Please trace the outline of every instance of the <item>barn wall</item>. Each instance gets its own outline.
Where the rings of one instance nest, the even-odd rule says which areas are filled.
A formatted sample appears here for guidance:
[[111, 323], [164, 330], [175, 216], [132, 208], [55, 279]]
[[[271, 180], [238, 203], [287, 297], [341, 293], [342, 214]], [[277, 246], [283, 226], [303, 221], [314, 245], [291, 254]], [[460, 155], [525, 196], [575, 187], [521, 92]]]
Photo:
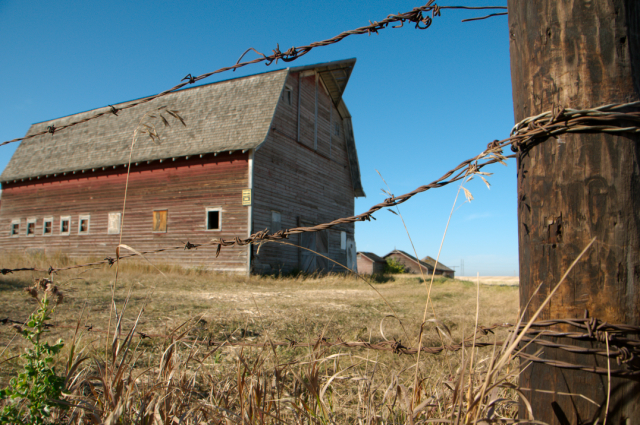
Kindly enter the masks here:
[[375, 263], [373, 261], [366, 257], [358, 254], [357, 257], [357, 264], [358, 272], [361, 274], [367, 274], [369, 275], [374, 274], [373, 268]]
[[[291, 106], [285, 96], [281, 97], [267, 140], [255, 153], [254, 172], [254, 200], [253, 223], [254, 231], [272, 227], [272, 210], [281, 213], [281, 229], [327, 222], [337, 218], [354, 215], [354, 193], [349, 170], [342, 119], [319, 81], [317, 86], [318, 100], [318, 119], [317, 136], [314, 122], [316, 114], [316, 84], [314, 75], [300, 78], [298, 73], [293, 73], [288, 76], [286, 85], [292, 89]], [[254, 246], [252, 263], [256, 271], [265, 272], [282, 270], [287, 271], [298, 268], [301, 254], [298, 248], [266, 243], [258, 252]], [[345, 231], [351, 239], [354, 234], [354, 225], [350, 224], [327, 230], [328, 242], [328, 257], [346, 266], [346, 250], [341, 249], [340, 232]], [[300, 138], [298, 143], [298, 99], [300, 99]], [[297, 245], [300, 241], [300, 235], [294, 235], [288, 241]], [[338, 123], [339, 135], [334, 134], [334, 123]]]
[[385, 263], [378, 262], [374, 261], [363, 255], [359, 254], [357, 256], [357, 261], [358, 273], [363, 274], [370, 274], [368, 275], [376, 274], [380, 274], [384, 273]]
[[[122, 242], [140, 251], [182, 245], [186, 242], [202, 243], [218, 237], [229, 238], [246, 235], [248, 223], [247, 208], [241, 206], [241, 191], [248, 186], [247, 154], [234, 153], [218, 156], [208, 155], [201, 159], [167, 161], [132, 167], [127, 197], [126, 213], [124, 217]], [[107, 233], [108, 213], [121, 211], [125, 186], [126, 168], [122, 167], [117, 169], [21, 183], [3, 184], [2, 201], [0, 212], [0, 251], [32, 249], [49, 252], [60, 251], [75, 257], [96, 256], [114, 256], [120, 235]], [[247, 247], [229, 247], [222, 249], [220, 257], [215, 260], [215, 248], [203, 248], [148, 255], [150, 261], [177, 263], [187, 266], [205, 266], [221, 270], [247, 271]], [[222, 227], [220, 231], [205, 231], [205, 212], [207, 207], [221, 207]], [[168, 209], [167, 233], [152, 233], [152, 212], [157, 209]], [[78, 235], [79, 215], [90, 215], [90, 227], [87, 235]], [[60, 235], [60, 216], [71, 216], [71, 231], [69, 236]], [[43, 221], [44, 217], [54, 217], [53, 235], [43, 236]], [[10, 237], [11, 220], [20, 218], [20, 237]], [[26, 220], [32, 217], [36, 219], [35, 236], [26, 236]]]

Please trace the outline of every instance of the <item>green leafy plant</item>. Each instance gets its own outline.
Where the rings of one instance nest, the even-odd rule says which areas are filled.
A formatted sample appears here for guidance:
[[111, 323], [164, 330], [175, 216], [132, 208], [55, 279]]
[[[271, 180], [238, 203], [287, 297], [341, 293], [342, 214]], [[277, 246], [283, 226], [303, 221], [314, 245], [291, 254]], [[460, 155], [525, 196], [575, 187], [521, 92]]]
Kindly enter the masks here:
[[[64, 345], [61, 339], [52, 345], [43, 341], [44, 335], [49, 331], [46, 322], [55, 308], [62, 300], [62, 293], [47, 279], [36, 280], [36, 285], [24, 290], [38, 301], [39, 306], [37, 311], [30, 315], [25, 327], [14, 325], [18, 333], [31, 344], [20, 358], [24, 361], [23, 369], [17, 376], [11, 379], [8, 386], [0, 391], [0, 398], [5, 406], [0, 413], [0, 424], [15, 424], [19, 423], [44, 424], [52, 422], [52, 415], [55, 409], [65, 410], [67, 406], [60, 401], [65, 385], [65, 378], [56, 374], [53, 364], [56, 357], [60, 352]], [[53, 298], [57, 303], [50, 309], [50, 302]], [[38, 299], [38, 288], [43, 292], [42, 298]]]
[[386, 274], [397, 274], [406, 273], [406, 270], [404, 265], [398, 261], [392, 258], [389, 258], [386, 260], [386, 264], [384, 272]]

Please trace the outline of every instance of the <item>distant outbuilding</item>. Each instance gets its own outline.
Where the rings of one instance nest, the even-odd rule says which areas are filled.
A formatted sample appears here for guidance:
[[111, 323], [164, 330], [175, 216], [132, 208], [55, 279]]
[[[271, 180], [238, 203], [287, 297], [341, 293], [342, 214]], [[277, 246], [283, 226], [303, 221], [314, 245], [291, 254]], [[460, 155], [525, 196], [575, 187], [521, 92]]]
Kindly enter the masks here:
[[384, 259], [373, 253], [369, 252], [357, 252], [357, 262], [358, 272], [362, 274], [380, 274], [384, 273], [386, 262]]
[[421, 274], [421, 269], [428, 274], [432, 274], [435, 267], [435, 275], [440, 275], [451, 278], [455, 277], [455, 271], [438, 262], [437, 267], [436, 266], [436, 260], [428, 256], [419, 261], [413, 256], [401, 250], [394, 250], [383, 257], [385, 261], [390, 258], [394, 259], [405, 266], [405, 271], [408, 273], [417, 274]]

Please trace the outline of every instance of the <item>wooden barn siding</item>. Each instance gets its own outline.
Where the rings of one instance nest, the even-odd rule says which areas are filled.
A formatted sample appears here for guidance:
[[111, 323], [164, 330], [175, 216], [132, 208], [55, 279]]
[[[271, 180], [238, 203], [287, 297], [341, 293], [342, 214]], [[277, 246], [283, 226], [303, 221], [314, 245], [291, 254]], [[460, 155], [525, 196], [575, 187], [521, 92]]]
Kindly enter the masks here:
[[362, 255], [357, 255], [357, 261], [358, 273], [363, 274], [380, 274], [384, 273], [385, 264], [376, 262]]
[[[247, 154], [234, 153], [195, 159], [159, 162], [133, 167], [130, 177], [122, 242], [140, 251], [180, 245], [186, 242], [201, 243], [217, 237], [229, 238], [247, 235], [248, 220], [246, 207], [241, 207], [241, 192], [248, 184]], [[48, 252], [61, 251], [76, 257], [114, 255], [119, 236], [107, 234], [108, 213], [121, 211], [127, 170], [121, 166], [117, 169], [36, 181], [3, 185], [3, 201], [0, 213], [0, 250], [21, 249], [44, 249]], [[246, 271], [247, 247], [230, 247], [222, 249], [220, 256], [215, 260], [215, 248], [202, 248], [186, 251], [181, 250], [149, 255], [150, 261], [177, 263], [189, 266], [203, 265], [221, 270]], [[205, 211], [206, 207], [222, 207], [222, 232], [205, 232]], [[152, 213], [153, 209], [168, 209], [167, 233], [152, 233]], [[90, 229], [88, 235], [78, 235], [79, 215], [90, 214]], [[60, 235], [60, 216], [71, 216], [71, 234], [67, 236]], [[42, 236], [44, 218], [54, 216], [53, 236]], [[26, 220], [31, 217], [37, 218], [35, 237], [26, 237]], [[20, 234], [18, 238], [10, 237], [11, 220], [21, 218]]]
[[[306, 124], [302, 117], [314, 111], [315, 93], [315, 76], [303, 77], [300, 85], [302, 89], [301, 132], [302, 143], [297, 143], [298, 87], [298, 74], [290, 74], [286, 84], [293, 88], [292, 106], [282, 99], [279, 104], [267, 140], [255, 153], [254, 172], [254, 196], [253, 231], [259, 231], [271, 226], [271, 210], [280, 211], [282, 228], [298, 227], [300, 220], [313, 223], [323, 223], [342, 217], [354, 215], [354, 193], [351, 181], [342, 125], [340, 127], [340, 135], [331, 137], [331, 158], [313, 150], [313, 125]], [[299, 267], [299, 248], [273, 244], [261, 246], [259, 256], [254, 246], [252, 262], [257, 266], [268, 264], [274, 270], [288, 270]], [[345, 231], [353, 238], [354, 224], [328, 230], [328, 257], [346, 265], [346, 251], [340, 248], [340, 231]], [[331, 118], [341, 123], [341, 117], [320, 84], [318, 88], [319, 104], [328, 111], [331, 107]], [[319, 123], [318, 142], [319, 147], [329, 146], [330, 122], [320, 119]], [[289, 241], [295, 244], [300, 244], [300, 235], [293, 235]]]

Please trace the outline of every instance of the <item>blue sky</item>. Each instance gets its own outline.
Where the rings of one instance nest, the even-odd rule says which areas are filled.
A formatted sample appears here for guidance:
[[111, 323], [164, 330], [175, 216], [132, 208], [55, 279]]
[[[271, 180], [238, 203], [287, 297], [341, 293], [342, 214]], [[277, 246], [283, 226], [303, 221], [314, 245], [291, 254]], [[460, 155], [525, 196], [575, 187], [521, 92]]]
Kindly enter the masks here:
[[[153, 94], [174, 86], [187, 74], [197, 75], [233, 64], [249, 46], [268, 54], [279, 43], [281, 50], [332, 37], [337, 34], [385, 18], [388, 14], [408, 11], [423, 4], [405, 0], [392, 1], [220, 1], [214, 2], [122, 1], [94, 2], [90, 1], [24, 2], [0, 0], [0, 136], [1, 141], [23, 136], [33, 123]], [[387, 197], [379, 190], [385, 187], [376, 171], [380, 172], [396, 196], [434, 180], [464, 160], [482, 152], [490, 141], [507, 137], [513, 124], [507, 17], [503, 16], [462, 24], [460, 20], [481, 15], [485, 12], [443, 10], [428, 30], [415, 30], [410, 23], [399, 29], [388, 28], [375, 35], [352, 36], [335, 45], [316, 49], [290, 65], [295, 66], [354, 57], [358, 60], [344, 97], [352, 115], [363, 183], [367, 197], [356, 200], [356, 214]], [[463, 259], [465, 275], [515, 275], [518, 268], [515, 161], [507, 166], [495, 165], [485, 171], [496, 173], [489, 178], [490, 190], [478, 179], [467, 184], [475, 199], [455, 209], [440, 258], [445, 265], [459, 267]], [[436, 257], [458, 186], [453, 185], [418, 195], [399, 207], [419, 255]], [[374, 221], [356, 224], [357, 249], [383, 255], [395, 248], [413, 252], [400, 218], [386, 210], [378, 212]], [[287, 67], [282, 62], [266, 67], [262, 63], [205, 79], [206, 83]], [[441, 0], [438, 5], [505, 6], [507, 0]], [[0, 147], [0, 169], [4, 169], [18, 144]]]

